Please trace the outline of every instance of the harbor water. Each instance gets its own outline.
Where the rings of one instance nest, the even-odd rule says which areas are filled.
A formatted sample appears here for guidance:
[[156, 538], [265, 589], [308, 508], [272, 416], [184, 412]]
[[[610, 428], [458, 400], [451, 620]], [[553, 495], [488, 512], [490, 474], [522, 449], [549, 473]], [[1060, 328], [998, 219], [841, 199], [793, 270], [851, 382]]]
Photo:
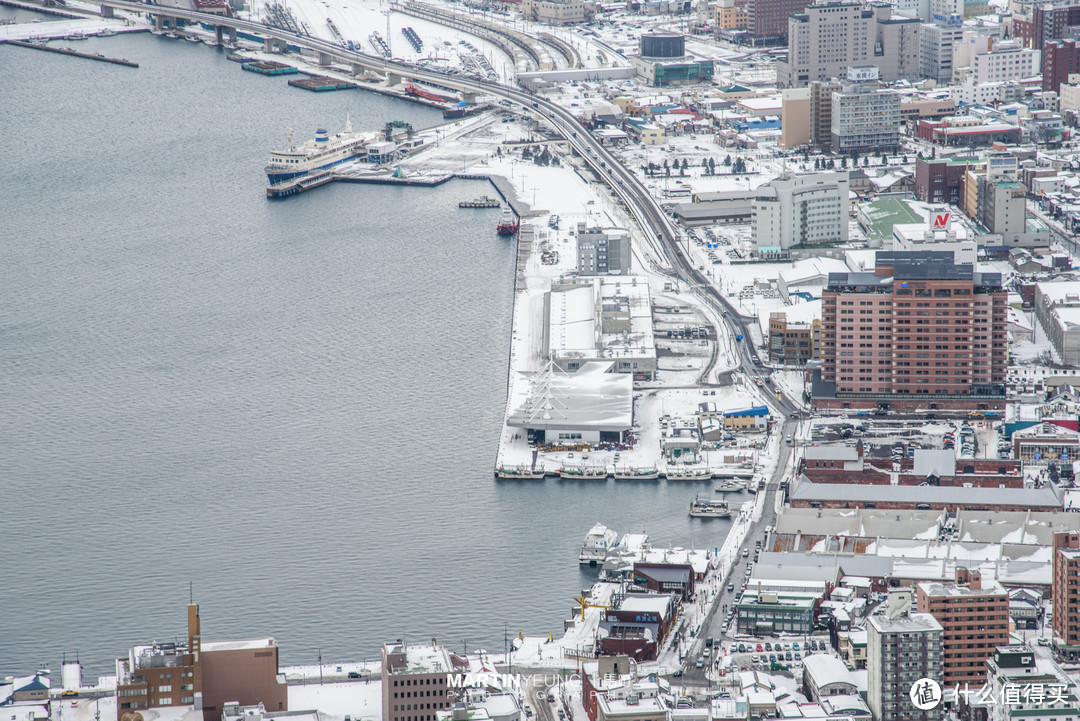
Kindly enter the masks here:
[[686, 505], [704, 486], [655, 483], [494, 482], [492, 472], [504, 405], [516, 248], [494, 232], [499, 210], [458, 209], [457, 203], [492, 190], [479, 182], [455, 181], [433, 189], [340, 184], [280, 202], [266, 201], [263, 168], [270, 150], [285, 145], [287, 127], [302, 141], [322, 125], [337, 133], [349, 111], [355, 129], [375, 129], [396, 118], [422, 128], [443, 121], [432, 109], [361, 91], [314, 94], [287, 87], [285, 79], [246, 74], [219, 49], [140, 34], [79, 42], [79, 49], [134, 60], [138, 70], [12, 47], [0, 47], [5, 72], [0, 117], [5, 176], [0, 203], [0, 520], [0, 676], [30, 672], [78, 652], [90, 675], [107, 673], [132, 644], [182, 635], [190, 583], [209, 639], [273, 635], [287, 664], [373, 659], [384, 640], [436, 638], [452, 647], [501, 649], [504, 631], [557, 635], [577, 593], [595, 577], [575, 565], [583, 535], [595, 521], [676, 545], [721, 546], [729, 521], [688, 519]]

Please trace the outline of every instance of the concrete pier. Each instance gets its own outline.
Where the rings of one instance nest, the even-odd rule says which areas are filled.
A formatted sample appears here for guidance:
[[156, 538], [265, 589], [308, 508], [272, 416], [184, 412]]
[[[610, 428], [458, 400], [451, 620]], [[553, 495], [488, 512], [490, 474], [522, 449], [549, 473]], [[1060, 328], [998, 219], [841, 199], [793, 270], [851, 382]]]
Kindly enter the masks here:
[[129, 67], [138, 68], [138, 64], [121, 58], [110, 58], [103, 55], [79, 52], [72, 49], [66, 48], [52, 47], [45, 45], [17, 40], [9, 40], [2, 43], [6, 45], [11, 45], [49, 52], [77, 57]]

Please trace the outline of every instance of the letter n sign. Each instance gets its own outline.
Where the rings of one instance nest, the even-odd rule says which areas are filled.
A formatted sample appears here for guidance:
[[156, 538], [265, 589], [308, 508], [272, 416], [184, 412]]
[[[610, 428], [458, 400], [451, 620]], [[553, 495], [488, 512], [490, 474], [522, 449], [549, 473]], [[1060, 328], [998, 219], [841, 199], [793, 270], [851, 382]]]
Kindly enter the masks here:
[[935, 230], [943, 230], [947, 228], [951, 214], [950, 212], [945, 212], [943, 213], [933, 213], [932, 218], [932, 228]]

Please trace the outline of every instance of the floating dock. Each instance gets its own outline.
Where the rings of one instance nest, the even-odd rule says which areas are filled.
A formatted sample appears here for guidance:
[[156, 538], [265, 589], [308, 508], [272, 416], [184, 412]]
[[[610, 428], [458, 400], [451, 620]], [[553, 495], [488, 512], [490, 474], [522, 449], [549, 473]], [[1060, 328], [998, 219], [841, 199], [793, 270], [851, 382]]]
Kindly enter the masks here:
[[0, 44], [5, 44], [19, 46], [49, 52], [77, 57], [129, 67], [137, 68], [140, 66], [137, 63], [120, 58], [112, 58], [96, 53], [86, 53], [77, 51], [71, 48], [67, 48], [51, 47], [43, 44], [33, 43], [17, 40], [8, 40]]
[[330, 77], [315, 75], [312, 76], [289, 80], [288, 85], [300, 88], [314, 92], [322, 92], [351, 89], [356, 89], [360, 86], [355, 83], [339, 80]]
[[269, 76], [274, 76], [292, 74], [298, 74], [298, 68], [293, 66], [272, 61], [256, 61], [242, 64], [243, 70], [257, 73]]

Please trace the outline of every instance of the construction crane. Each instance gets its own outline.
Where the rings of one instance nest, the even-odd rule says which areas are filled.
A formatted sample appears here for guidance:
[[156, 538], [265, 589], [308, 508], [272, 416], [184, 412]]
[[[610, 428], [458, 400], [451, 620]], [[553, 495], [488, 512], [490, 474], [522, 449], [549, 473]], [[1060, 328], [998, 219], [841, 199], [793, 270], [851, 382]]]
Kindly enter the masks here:
[[590, 608], [611, 609], [610, 605], [590, 603], [584, 594], [572, 599], [580, 605], [580, 611], [582, 620], [584, 620], [586, 608]]

